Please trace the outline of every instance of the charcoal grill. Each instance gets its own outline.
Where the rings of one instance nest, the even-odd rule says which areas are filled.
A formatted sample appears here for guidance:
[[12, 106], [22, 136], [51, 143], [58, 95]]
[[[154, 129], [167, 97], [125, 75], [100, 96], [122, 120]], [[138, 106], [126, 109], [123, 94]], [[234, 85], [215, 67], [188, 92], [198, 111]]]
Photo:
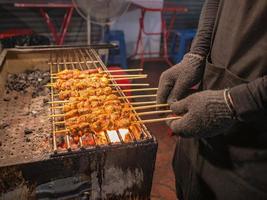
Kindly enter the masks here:
[[[18, 98], [14, 101], [0, 100], [1, 106], [0, 121], [8, 120], [16, 126], [1, 130], [0, 138], [1, 142], [0, 149], [1, 153], [0, 160], [0, 185], [1, 197], [7, 199], [17, 198], [22, 199], [149, 199], [151, 188], [157, 148], [157, 141], [149, 132], [143, 123], [138, 137], [129, 131], [131, 140], [125, 142], [120, 131], [114, 130], [112, 134], [105, 132], [103, 135], [104, 139], [101, 143], [92, 133], [93, 145], [84, 145], [83, 138], [79, 138], [79, 144], [73, 144], [70, 136], [60, 131], [62, 127], [56, 126], [57, 118], [48, 119], [47, 115], [59, 113], [58, 109], [44, 105], [44, 110], [33, 119], [23, 115], [23, 110], [28, 103], [34, 107], [44, 103], [38, 98], [33, 99], [25, 94], [23, 99]], [[105, 46], [78, 47], [68, 46], [67, 47], [25, 48], [4, 50], [1, 55], [0, 66], [0, 92], [4, 95], [6, 79], [9, 73], [18, 73], [28, 69], [50, 70], [52, 84], [53, 82], [53, 74], [65, 69], [73, 69], [77, 68], [81, 70], [96, 68], [108, 71], [98, 55], [97, 51]], [[28, 140], [22, 130], [26, 125], [42, 130], [35, 135], [38, 139], [33, 137]], [[121, 96], [125, 96], [120, 87], [116, 86], [116, 82], [112, 81], [115, 88]], [[51, 92], [51, 102], [56, 101], [55, 92], [52, 87]], [[127, 98], [122, 98], [127, 102]], [[65, 145], [62, 146], [62, 140]]]
[[[66, 49], [62, 52], [52, 52], [48, 64], [50, 67], [51, 80], [51, 84], [53, 84], [55, 80], [55, 75], [63, 70], [76, 69], [82, 70], [97, 69], [108, 74], [111, 78], [111, 75], [106, 67], [99, 57], [94, 49], [82, 48], [74, 50], [70, 49]], [[64, 124], [60, 124], [60, 118], [56, 117], [52, 118], [53, 145], [53, 149], [55, 153], [64, 153], [64, 149], [62, 149], [62, 143], [66, 150], [71, 151], [83, 148], [85, 148], [84, 145], [83, 137], [79, 138], [79, 145], [72, 145], [73, 140], [69, 134], [66, 134], [66, 127]], [[99, 132], [97, 135], [101, 138], [96, 138], [95, 134], [91, 134], [89, 139], [92, 139], [94, 145], [87, 145], [86, 149], [87, 148], [95, 148], [96, 145], [111, 145], [115, 143], [119, 143], [121, 144], [125, 143], [124, 134], [125, 130], [114, 130], [110, 131], [106, 131], [102, 132], [102, 136]], [[52, 105], [51, 108], [52, 114], [55, 115], [58, 113], [63, 113], [62, 110], [63, 103], [56, 98], [58, 96], [56, 91], [51, 87], [51, 101]], [[147, 130], [145, 126], [141, 124], [142, 127], [140, 135], [135, 135], [129, 130], [130, 141], [133, 142], [150, 139], [152, 138], [150, 134]], [[115, 81], [111, 79], [113, 86], [119, 92], [119, 96], [126, 97], [123, 92], [122, 94], [121, 89]], [[61, 144], [60, 151], [58, 151], [58, 137], [62, 137], [62, 132], [65, 138], [61, 138]], [[126, 103], [130, 103], [127, 98], [121, 99]], [[141, 120], [136, 114], [136, 120]], [[61, 106], [54, 106], [59, 104]]]

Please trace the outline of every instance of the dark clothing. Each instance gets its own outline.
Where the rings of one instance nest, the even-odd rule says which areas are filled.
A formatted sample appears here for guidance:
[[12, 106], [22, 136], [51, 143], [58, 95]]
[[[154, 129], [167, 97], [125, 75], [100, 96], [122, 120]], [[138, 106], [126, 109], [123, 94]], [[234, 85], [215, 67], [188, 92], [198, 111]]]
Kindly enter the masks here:
[[231, 92], [232, 94], [233, 100], [235, 105], [241, 105], [239, 106], [235, 106], [235, 109], [240, 120], [247, 121], [256, 120], [262, 117], [266, 116], [267, 110], [267, 75], [263, 76], [263, 77], [251, 82], [248, 84], [244, 84], [234, 87]]
[[[267, 40], [267, 1], [257, 0], [250, 1], [248, 0], [238, 0], [232, 1], [228, 0], [224, 0], [220, 2], [218, 13], [218, 19], [216, 23], [214, 31], [214, 36], [210, 53], [210, 60], [215, 67], [219, 70], [220, 77], [225, 77], [224, 79], [228, 79], [227, 82], [224, 87], [232, 87], [239, 84], [251, 82], [250, 84], [239, 87], [231, 92], [235, 101], [238, 101], [238, 98], [242, 97], [242, 103], [238, 102], [234, 102], [236, 106], [237, 114], [243, 117], [245, 117], [244, 120], [249, 120], [255, 115], [251, 115], [251, 112], [261, 114], [257, 111], [263, 111], [267, 112]], [[210, 83], [212, 80], [207, 80], [209, 84], [214, 86], [218, 83], [214, 82]], [[212, 81], [222, 81], [223, 78], [219, 78]], [[254, 82], [257, 78], [262, 78]]]
[[[267, 29], [266, 25], [267, 17], [267, 1], [263, 0], [212, 0], [208, 0], [205, 5], [204, 10], [209, 10], [212, 14], [206, 13], [201, 15], [201, 20], [209, 18], [208, 22], [199, 26], [201, 32], [197, 36], [205, 35], [205, 38], [195, 40], [190, 51], [204, 55], [207, 53], [207, 44], [209, 44], [209, 54], [207, 58], [203, 82], [203, 90], [207, 89], [218, 90], [231, 87], [230, 91], [238, 118], [243, 121], [238, 122], [228, 131], [221, 135], [215, 137], [202, 139], [189, 139], [179, 138], [173, 162], [176, 179], [177, 191], [180, 200], [185, 199], [194, 199], [198, 200], [205, 199], [226, 199], [230, 200], [247, 199], [267, 199]], [[201, 49], [201, 43], [210, 40], [204, 47]], [[206, 29], [207, 35], [203, 34]], [[210, 25], [212, 25], [212, 34], [211, 31]], [[214, 18], [215, 10], [217, 14]]]
[[[216, 85], [222, 78], [221, 74], [228, 76], [231, 82], [230, 85], [233, 86], [253, 81], [259, 78], [263, 78], [254, 83], [233, 89], [233, 97], [236, 98], [236, 106], [237, 114], [241, 116], [246, 115], [252, 116], [250, 112], [266, 111], [267, 97], [267, 84], [266, 80], [267, 62], [267, 29], [266, 25], [267, 17], [267, 5], [266, 1], [258, 0], [253, 1], [245, 0], [229, 1], [231, 0], [206, 0], [200, 17], [200, 21], [197, 34], [190, 50], [193, 53], [205, 56], [210, 52], [210, 60], [215, 67], [211, 66], [207, 67], [206, 71], [214, 71], [210, 73], [220, 74], [219, 78], [209, 81], [213, 81], [212, 85]], [[242, 97], [242, 105], [238, 101], [238, 97]], [[245, 117], [244, 120], [250, 120]], [[208, 68], [216, 68], [211, 70]], [[231, 87], [226, 85], [225, 87]]]

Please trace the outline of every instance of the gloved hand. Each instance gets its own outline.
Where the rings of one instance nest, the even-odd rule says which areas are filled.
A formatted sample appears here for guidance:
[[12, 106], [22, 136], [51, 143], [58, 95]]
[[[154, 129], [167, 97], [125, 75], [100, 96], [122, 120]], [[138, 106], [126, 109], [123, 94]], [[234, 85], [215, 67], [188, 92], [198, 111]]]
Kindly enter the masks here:
[[188, 53], [184, 57], [182, 61], [178, 64], [163, 72], [161, 75], [158, 88], [157, 95], [157, 103], [160, 104], [168, 102], [172, 102], [178, 99], [178, 100], [184, 97], [190, 88], [199, 82], [203, 74], [203, 66], [202, 66], [204, 59], [202, 56], [195, 54]]
[[208, 90], [206, 91], [200, 92], [193, 94], [182, 100], [172, 103], [170, 107], [176, 115], [182, 115], [182, 118], [177, 120], [171, 120], [167, 122], [167, 123], [173, 131], [179, 135], [186, 137], [211, 137], [219, 134], [230, 128], [235, 121], [233, 107], [230, 95], [228, 90]]

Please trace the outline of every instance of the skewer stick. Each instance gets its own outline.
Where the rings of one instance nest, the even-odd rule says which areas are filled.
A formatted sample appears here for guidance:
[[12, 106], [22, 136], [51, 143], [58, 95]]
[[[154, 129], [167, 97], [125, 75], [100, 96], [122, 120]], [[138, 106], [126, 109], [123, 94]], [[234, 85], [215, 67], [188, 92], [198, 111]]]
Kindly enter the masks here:
[[123, 92], [133, 92], [146, 91], [155, 91], [159, 89], [157, 88], [142, 88], [140, 89], [130, 89], [120, 90]]
[[110, 84], [108, 85], [115, 86], [122, 86], [120, 87], [127, 86], [149, 86], [149, 84], [147, 83], [131, 83], [127, 84]]
[[[115, 78], [122, 78], [126, 79], [128, 76], [128, 79], [132, 77], [142, 77], [147, 78], [147, 74], [133, 74], [131, 75], [110, 75], [107, 77], [111, 80]], [[57, 76], [50, 76], [54, 79], [61, 79]], [[84, 79], [85, 77], [79, 77], [76, 79]], [[90, 75], [88, 75], [87, 77], [86, 75], [86, 78], [90, 78]], [[69, 79], [71, 79], [70, 77]]]
[[130, 77], [126, 78], [128, 77], [116, 78], [112, 78], [108, 80], [116, 80], [114, 81], [119, 80], [127, 80], [140, 79], [148, 78], [145, 76], [137, 76], [133, 77]]
[[[161, 118], [153, 119], [143, 120], [133, 121], [133, 123], [152, 123], [164, 121], [171, 120], [175, 120], [180, 119], [183, 117], [181, 116], [177, 116], [173, 117], [169, 117]], [[53, 123], [56, 125], [63, 124], [65, 124], [65, 121], [58, 121]]]
[[[112, 81], [123, 80], [130, 80], [139, 79], [143, 79], [147, 78], [147, 74], [146, 76], [137, 76], [125, 77], [121, 76], [123, 77], [114, 77], [116, 78], [111, 77], [107, 80], [111, 81], [114, 80]], [[53, 86], [53, 84], [46, 84], [49, 86]]]
[[147, 77], [147, 74], [130, 74], [132, 75], [125, 74], [127, 75], [123, 74], [121, 75], [109, 75], [108, 77], [116, 78], [117, 77], [131, 77], [142, 76]]
[[[76, 61], [74, 61], [70, 62], [67, 61], [63, 62], [48, 62], [49, 65], [64, 65], [69, 64], [70, 65], [74, 64], [85, 63], [84, 61], [78, 61], [80, 62]], [[86, 61], [86, 63], [89, 63], [87, 64], [92, 63], [97, 63], [100, 61]]]
[[144, 112], [136, 113], [140, 116], [148, 115], [159, 114], [165, 114], [174, 112], [171, 110], [162, 110], [160, 111], [154, 111]]
[[[108, 73], [124, 72], [134, 72], [143, 71], [143, 69], [142, 68], [130, 69], [124, 69], [104, 70], [100, 68], [99, 67], [99, 72], [97, 73], [105, 73], [110, 72]], [[65, 64], [74, 64], [83, 63], [85, 62], [66, 62]], [[51, 73], [52, 76], [55, 76], [61, 72], [56, 72], [58, 73]], [[92, 63], [97, 62], [99, 61], [87, 61], [87, 63]], [[64, 64], [65, 63], [58, 63], [60, 64]], [[56, 62], [55, 64], [57, 64]]]
[[[155, 97], [158, 95], [154, 94], [149, 94], [151, 95], [140, 95], [126, 96], [121, 96], [117, 98], [119, 99], [123, 99], [128, 98], [126, 99], [138, 98], [151, 97]], [[48, 102], [48, 104], [52, 104], [63, 103], [75, 102], [77, 101], [62, 100], [57, 100], [59, 101]]]
[[151, 123], [164, 121], [171, 120], [181, 119], [183, 117], [181, 116], [177, 116], [175, 117], [168, 117], [164, 118], [152, 119], [145, 120], [137, 121], [139, 123]]
[[155, 97], [158, 95], [154, 94], [150, 94], [152, 95], [140, 95], [126, 96], [117, 97], [120, 99], [124, 99], [127, 98], [125, 99], [139, 98], [151, 97]]
[[83, 138], [79, 137], [79, 141], [80, 147], [83, 147], [82, 139]]
[[[149, 108], [160, 107], [164, 107], [169, 105], [167, 104], [157, 104], [159, 105], [143, 106], [137, 107], [133, 107], [132, 111], [133, 110], [140, 110]], [[138, 115], [142, 114], [140, 115], [156, 114], [165, 113], [169, 113], [172, 111], [170, 110], [163, 110], [159, 111], [154, 111], [142, 112], [138, 113]], [[50, 118], [59, 117], [63, 117], [66, 115], [63, 113], [57, 113], [59, 114], [55, 114], [49, 115]], [[63, 108], [63, 106], [59, 106], [61, 107], [57, 107], [59, 108]], [[51, 107], [54, 108], [56, 107]]]
[[156, 101], [146, 101], [142, 102], [130, 102], [130, 104], [134, 106], [135, 105], [145, 105], [156, 104]]
[[61, 113], [59, 114], [57, 114], [49, 115], [50, 118], [57, 117], [63, 117], [67, 114]]
[[[146, 101], [144, 102], [135, 102], [125, 103], [127, 104], [131, 104], [132, 106], [143, 105], [148, 105], [153, 104], [151, 105], [156, 104], [156, 101]], [[53, 109], [62, 109], [65, 107], [63, 106], [53, 106], [49, 108]], [[135, 107], [133, 108], [137, 108], [139, 107]], [[158, 103], [157, 105], [159, 105]], [[167, 107], [167, 104], [166, 105]]]
[[120, 72], [132, 72], [143, 71], [143, 69], [141, 68], [138, 68], [134, 69], [120, 69], [108, 70], [104, 72], [108, 72], [112, 73], [115, 72], [113, 73]]
[[[133, 110], [136, 110], [134, 111], [139, 110], [152, 108], [159, 107], [165, 107], [170, 105], [166, 104], [157, 104], [155, 105], [141, 106], [137, 107], [133, 107]], [[57, 114], [49, 115], [49, 117], [63, 117], [66, 115], [64, 114], [61, 113]], [[163, 111], [151, 111], [149, 112], [154, 112], [156, 115], [156, 112], [158, 112], [159, 115], [160, 112], [165, 113], [163, 112], [167, 110], [161, 110]], [[58, 108], [62, 108], [65, 106], [60, 106], [56, 107], [52, 107], [53, 109]]]
[[54, 131], [56, 133], [64, 133], [70, 131], [68, 130], [64, 130], [66, 129], [62, 130], [58, 130]]
[[134, 107], [134, 110], [139, 110], [152, 108], [161, 107], [165, 107], [170, 105], [168, 104], [154, 104], [156, 105], [152, 105], [144, 106]]
[[[158, 89], [159, 88], [143, 88], [141, 89], [129, 89], [123, 90], [117, 91], [119, 90], [113, 90], [112, 93], [125, 92], [132, 92], [147, 91], [154, 91]], [[54, 94], [54, 96], [59, 96], [58, 92], [57, 94]]]
[[67, 149], [70, 149], [70, 142], [69, 135], [66, 135], [66, 136]]
[[[127, 86], [149, 86], [149, 84], [147, 83], [136, 83], [124, 84], [120, 84], [114, 83], [116, 84], [107, 84], [110, 86], [122, 86], [120, 87]], [[46, 85], [43, 86], [50, 87], [55, 87], [51, 84], [48, 84]]]
[[65, 121], [56, 121], [52, 123], [55, 125], [60, 125], [65, 124]]
[[61, 100], [63, 101], [57, 100], [59, 101], [48, 102], [46, 103], [51, 104], [63, 103], [67, 103], [71, 101], [69, 101]]
[[69, 132], [69, 130], [68, 129], [64, 129], [64, 130], [55, 131], [56, 134], [59, 134]]

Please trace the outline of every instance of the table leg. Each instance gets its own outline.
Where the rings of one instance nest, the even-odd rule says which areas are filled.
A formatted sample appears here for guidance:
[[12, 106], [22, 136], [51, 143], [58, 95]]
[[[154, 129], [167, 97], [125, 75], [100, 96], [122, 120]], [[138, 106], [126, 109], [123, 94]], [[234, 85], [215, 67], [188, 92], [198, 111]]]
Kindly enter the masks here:
[[61, 32], [59, 40], [59, 45], [62, 45], [64, 42], [65, 36], [67, 32], [70, 22], [71, 18], [72, 18], [73, 10], [75, 8], [71, 7], [73, 8], [69, 8], [66, 12], [66, 15], [64, 17], [63, 23], [62, 25]]
[[54, 24], [51, 20], [47, 12], [42, 8], [40, 8], [40, 13], [42, 17], [43, 17], [45, 21], [48, 26], [48, 27], [52, 34], [52, 36], [56, 44], [59, 44], [59, 38]]

